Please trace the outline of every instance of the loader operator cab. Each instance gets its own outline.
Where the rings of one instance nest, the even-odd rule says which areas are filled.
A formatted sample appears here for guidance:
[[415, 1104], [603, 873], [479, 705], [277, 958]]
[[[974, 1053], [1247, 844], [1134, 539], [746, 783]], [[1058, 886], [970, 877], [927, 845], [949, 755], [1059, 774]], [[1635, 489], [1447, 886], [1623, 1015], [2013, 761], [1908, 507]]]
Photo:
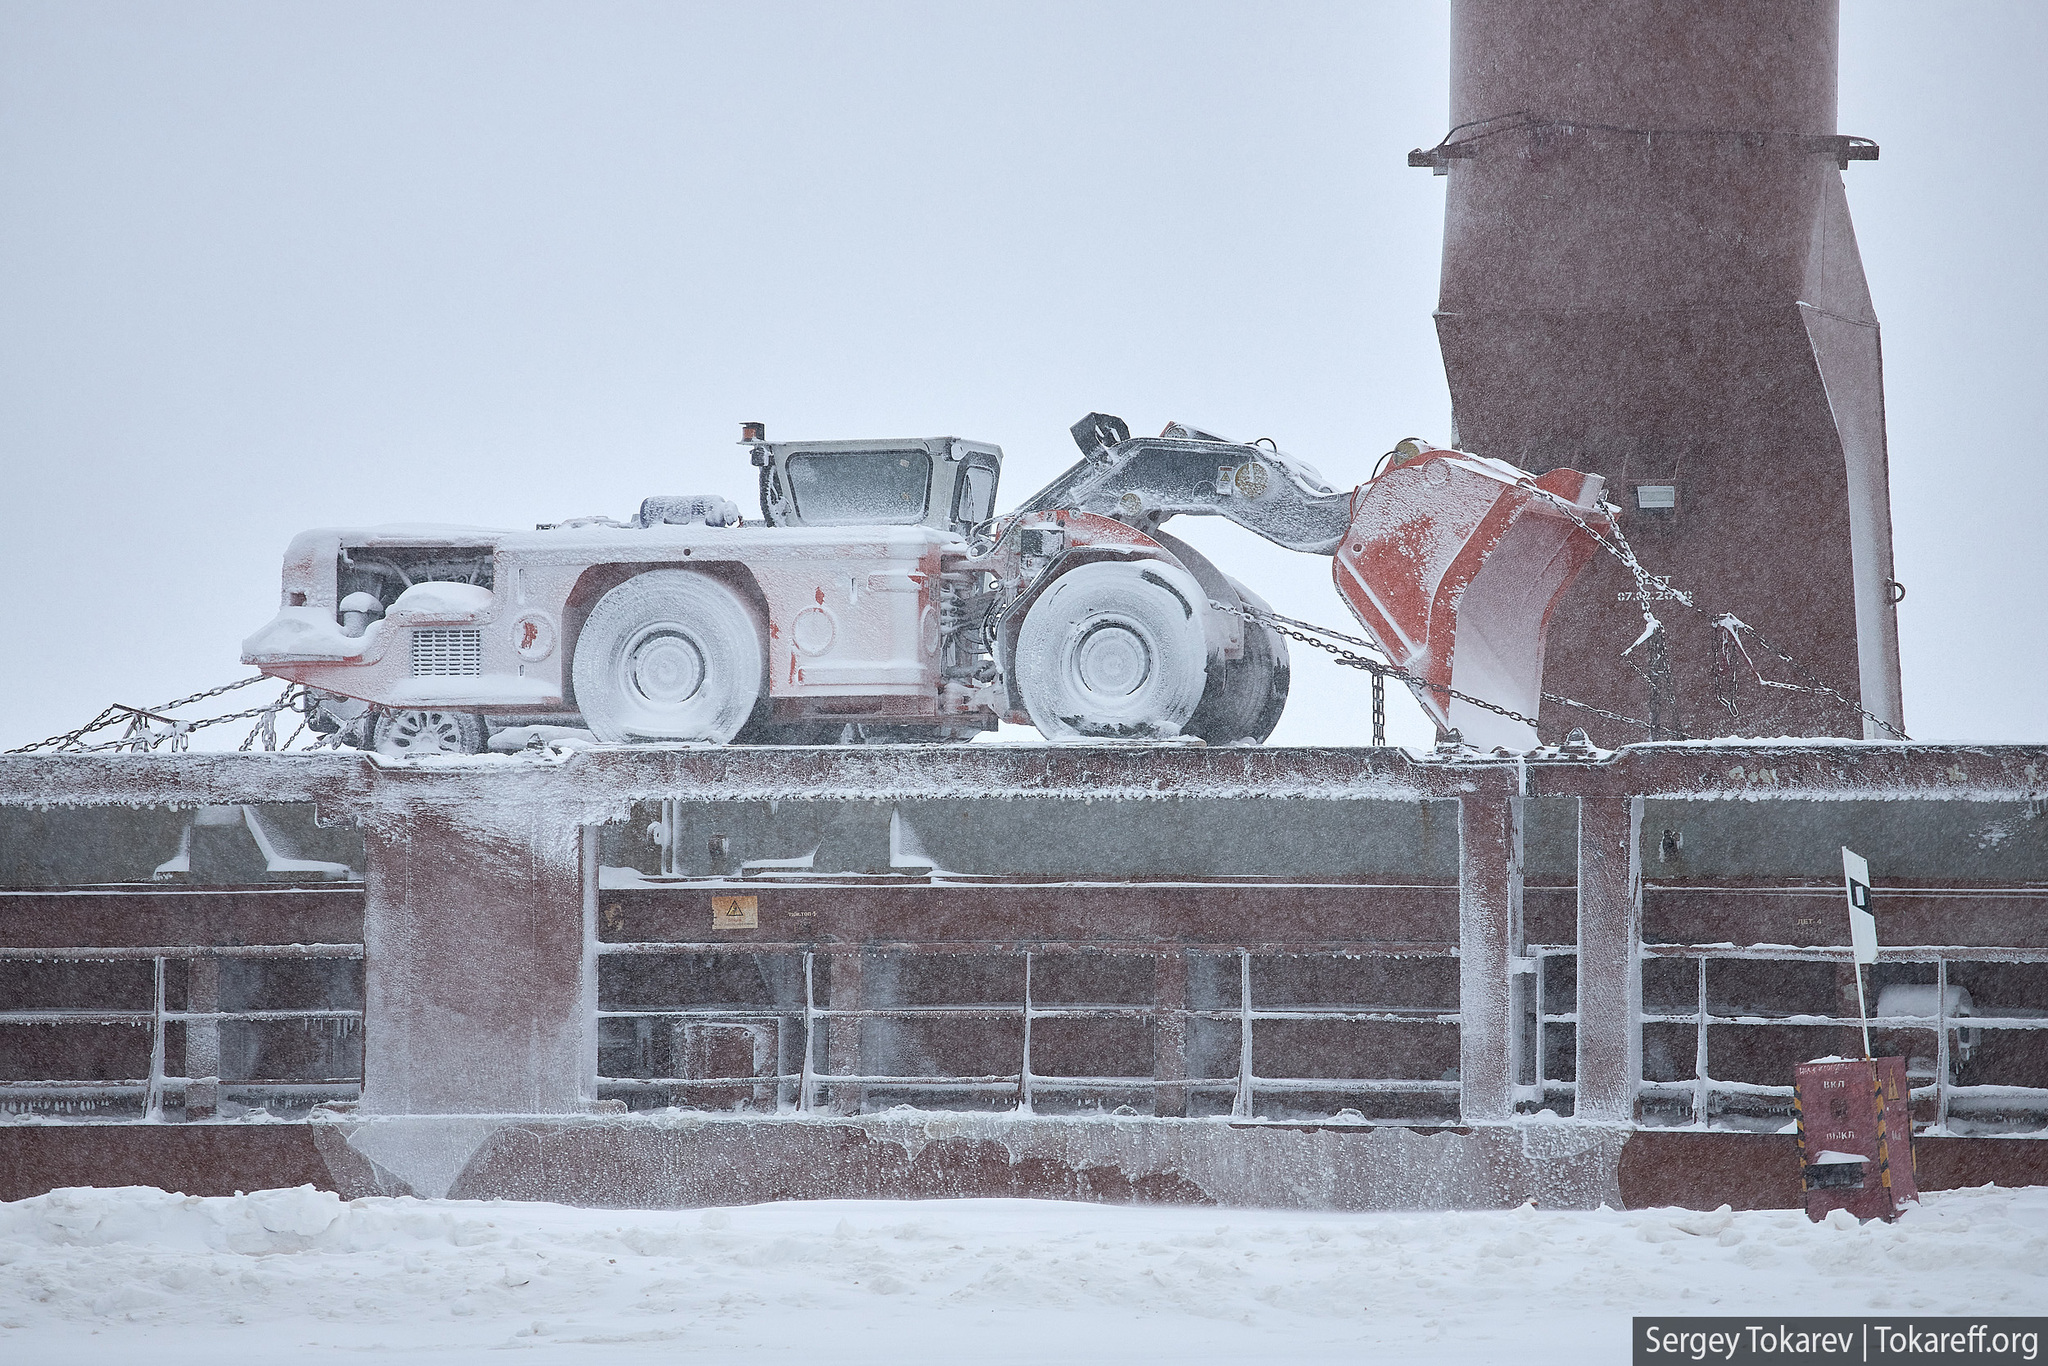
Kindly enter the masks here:
[[746, 424], [742, 441], [760, 471], [761, 512], [770, 525], [819, 527], [921, 524], [962, 535], [992, 518], [1002, 457], [1000, 447], [952, 438], [769, 443], [760, 424]]

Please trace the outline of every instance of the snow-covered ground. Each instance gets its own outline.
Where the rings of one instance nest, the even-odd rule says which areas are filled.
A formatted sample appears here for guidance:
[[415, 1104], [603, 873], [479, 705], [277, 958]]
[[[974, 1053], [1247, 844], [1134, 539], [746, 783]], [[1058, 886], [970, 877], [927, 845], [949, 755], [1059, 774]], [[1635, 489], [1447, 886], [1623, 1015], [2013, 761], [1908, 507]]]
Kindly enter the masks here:
[[1206, 1362], [1501, 1361], [1623, 1360], [1631, 1314], [2025, 1314], [2048, 1304], [2048, 1189], [1937, 1193], [1895, 1225], [1811, 1224], [1799, 1213], [1520, 1211], [1428, 1214], [1314, 1213], [1001, 1200], [799, 1203], [674, 1212], [584, 1210], [544, 1204], [367, 1199], [348, 1202], [307, 1188], [205, 1200], [132, 1188], [66, 1190], [0, 1207], [0, 1360], [39, 1363], [283, 1361], [503, 1361], [506, 1348], [549, 1362], [763, 1361]]

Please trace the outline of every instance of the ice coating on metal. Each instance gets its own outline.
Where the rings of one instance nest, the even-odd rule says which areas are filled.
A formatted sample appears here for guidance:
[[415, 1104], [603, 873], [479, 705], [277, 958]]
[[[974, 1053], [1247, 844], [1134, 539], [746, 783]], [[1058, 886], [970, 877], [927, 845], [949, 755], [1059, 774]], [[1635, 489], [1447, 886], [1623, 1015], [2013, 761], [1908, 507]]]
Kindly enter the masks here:
[[[1544, 1208], [1620, 1207], [1619, 1167], [1625, 1131], [1539, 1122], [1462, 1130], [1429, 1130], [1337, 1123], [1308, 1124], [921, 1112], [904, 1109], [866, 1116], [805, 1115], [751, 1116], [670, 1110], [618, 1116], [335, 1119], [318, 1125], [424, 1197], [411, 1175], [460, 1199], [529, 1199], [653, 1208], [743, 1203], [766, 1198], [956, 1197], [1065, 1174], [1068, 1197], [1340, 1209], [1480, 1209], [1509, 1207], [1534, 1198]], [[481, 1131], [453, 1172], [449, 1163]]]
[[1128, 438], [1072, 468], [1020, 505], [1021, 514], [1069, 507], [1116, 517], [1133, 505], [1152, 526], [1175, 515], [1214, 515], [1228, 518], [1290, 549], [1325, 555], [1335, 550], [1349, 516], [1350, 494], [1332, 491], [1313, 468], [1275, 448], [1193, 437]]
[[[585, 1109], [594, 1096], [596, 990], [590, 921], [595, 843], [586, 811], [539, 786], [481, 791], [472, 783], [439, 781], [433, 769], [386, 775], [357, 813], [366, 830], [367, 877], [363, 921], [365, 1018], [378, 1023], [365, 1034], [363, 1115], [561, 1114]], [[421, 1162], [445, 1163], [446, 1136], [434, 1131], [419, 1139]]]
[[898, 800], [963, 797], [1141, 800], [1156, 797], [1307, 797], [1394, 800], [1453, 797], [1492, 789], [1527, 796], [1666, 796], [1745, 799], [2030, 801], [2048, 798], [2048, 746], [1915, 744], [1832, 741], [1637, 744], [1584, 760], [1547, 749], [1504, 760], [1465, 755], [1434, 761], [1398, 749], [1246, 747], [1151, 744], [792, 747], [752, 746], [622, 746], [401, 760], [351, 753], [0, 756], [0, 805], [42, 808], [312, 802], [326, 821], [361, 819], [375, 802], [404, 803], [404, 793], [438, 787], [469, 802], [548, 802], [579, 821], [622, 820], [633, 802], [692, 792], [733, 800]]
[[305, 661], [339, 661], [360, 658], [365, 652], [381, 646], [382, 622], [371, 622], [363, 634], [353, 637], [342, 632], [334, 612], [305, 606], [281, 607], [277, 616], [242, 642], [243, 658], [250, 661], [296, 660]]
[[[928, 701], [938, 645], [933, 605], [942, 549], [960, 548], [958, 537], [922, 526], [727, 528], [696, 523], [630, 527], [586, 525], [523, 532], [428, 526], [325, 528], [300, 534], [286, 553], [279, 613], [243, 642], [243, 660], [279, 677], [391, 707], [450, 705], [528, 713], [563, 707], [571, 649], [535, 650], [538, 636], [555, 633], [569, 643], [572, 618], [589, 607], [574, 595], [602, 593], [620, 566], [682, 569], [727, 578], [753, 601], [768, 658], [765, 681], [770, 696], [896, 698], [913, 712], [937, 707]], [[412, 584], [359, 636], [345, 635], [337, 622], [340, 563], [430, 550], [468, 553], [490, 565], [496, 588], [435, 581]], [[403, 644], [406, 627], [463, 626], [479, 630], [480, 672], [461, 678], [416, 677]], [[806, 609], [829, 616], [834, 628], [827, 646], [805, 653], [791, 627]]]
[[502, 1124], [500, 1120], [474, 1116], [402, 1116], [337, 1126], [348, 1146], [403, 1183], [417, 1197], [433, 1199], [446, 1197], [480, 1148]]
[[1165, 562], [1084, 564], [1057, 578], [1029, 609], [1019, 634], [1012, 668], [1035, 727], [1048, 738], [1069, 739], [1087, 736], [1170, 737], [1179, 734], [1199, 705], [1204, 691], [1210, 611], [1207, 594], [1188, 572]]

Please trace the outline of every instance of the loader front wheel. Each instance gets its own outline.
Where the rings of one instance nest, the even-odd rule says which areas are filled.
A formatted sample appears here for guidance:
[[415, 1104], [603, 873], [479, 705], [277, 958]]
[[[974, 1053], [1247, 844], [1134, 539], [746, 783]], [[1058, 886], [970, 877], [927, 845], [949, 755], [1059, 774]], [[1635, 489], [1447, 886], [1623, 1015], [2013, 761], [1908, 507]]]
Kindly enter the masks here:
[[1264, 618], [1271, 613], [1267, 603], [1234, 578], [1226, 579], [1242, 605], [1260, 615], [1243, 623], [1243, 651], [1240, 660], [1211, 660], [1210, 675], [1202, 702], [1185, 729], [1213, 745], [1249, 742], [1260, 745], [1272, 734], [1284, 710], [1290, 686], [1290, 665], [1286, 640]]
[[577, 704], [587, 726], [602, 742], [671, 741], [728, 742], [746, 723], [764, 689], [765, 652], [754, 612], [737, 592], [709, 575], [687, 570], [653, 570], [628, 580], [604, 594], [585, 622], [575, 646], [571, 671]]
[[1207, 600], [1191, 574], [1163, 561], [1086, 563], [1059, 577], [1028, 610], [1019, 634], [1015, 664], [1018, 687], [1033, 723], [1047, 739], [1171, 737], [1180, 733], [1201, 700], [1205, 683]]

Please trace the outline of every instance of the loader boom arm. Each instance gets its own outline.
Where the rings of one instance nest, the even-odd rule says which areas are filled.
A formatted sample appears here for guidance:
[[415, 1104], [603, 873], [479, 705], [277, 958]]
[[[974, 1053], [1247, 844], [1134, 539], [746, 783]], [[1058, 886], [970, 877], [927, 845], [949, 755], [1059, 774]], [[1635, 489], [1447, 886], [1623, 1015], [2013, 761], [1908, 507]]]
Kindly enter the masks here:
[[1221, 515], [1289, 549], [1331, 555], [1340, 544], [1351, 517], [1351, 494], [1332, 490], [1312, 467], [1274, 448], [1228, 441], [1173, 424], [1165, 436], [1133, 439], [1121, 419], [1091, 413], [1072, 429], [1085, 458], [1025, 502], [1019, 512], [1042, 512], [1067, 507], [1117, 518], [1148, 533], [1175, 515]]
[[[1505, 462], [1404, 441], [1389, 469], [1351, 492], [1335, 492], [1312, 467], [1264, 443], [1238, 444], [1174, 423], [1158, 438], [1132, 438], [1121, 419], [1091, 413], [1072, 429], [1085, 458], [1025, 503], [1022, 512], [1076, 509], [1119, 519], [1150, 536], [1175, 515], [1221, 515], [1285, 547], [1333, 557], [1333, 578], [1341, 598], [1394, 666], [1412, 678], [1415, 696], [1437, 725], [1481, 746], [1526, 749], [1538, 743], [1531, 724], [1543, 700], [1541, 677], [1547, 625], [1558, 602], [1614, 525], [1601, 477], [1562, 467], [1539, 477]], [[1453, 694], [1479, 698], [1490, 706], [1475, 706]]]

